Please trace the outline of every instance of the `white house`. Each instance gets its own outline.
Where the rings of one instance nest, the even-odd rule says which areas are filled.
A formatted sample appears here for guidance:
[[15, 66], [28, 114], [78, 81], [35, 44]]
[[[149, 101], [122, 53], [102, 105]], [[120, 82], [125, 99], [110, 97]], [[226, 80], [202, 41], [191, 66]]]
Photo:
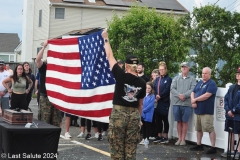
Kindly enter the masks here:
[[17, 46], [19, 45], [20, 41], [20, 40], [17, 33], [0, 33], [0, 58], [6, 62], [16, 62], [16, 55], [14, 51]]
[[120, 14], [129, 10], [129, 8], [134, 2], [139, 4], [140, 5], [145, 5], [156, 8], [158, 12], [169, 13], [171, 12], [177, 15], [183, 15], [189, 12], [179, 3], [175, 0], [139, 0], [136, 2], [136, 0], [24, 0], [23, 19], [22, 42], [21, 61], [32, 61], [36, 56], [38, 52], [41, 48], [41, 44], [44, 40], [54, 38], [69, 32], [69, 31], [100, 27], [105, 28], [107, 27], [106, 20], [110, 20], [115, 10], [115, 13]]

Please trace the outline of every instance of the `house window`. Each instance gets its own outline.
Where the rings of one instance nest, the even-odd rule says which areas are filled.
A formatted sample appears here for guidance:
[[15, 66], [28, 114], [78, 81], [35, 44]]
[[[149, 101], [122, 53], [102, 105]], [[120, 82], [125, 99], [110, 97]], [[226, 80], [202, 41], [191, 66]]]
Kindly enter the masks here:
[[39, 18], [38, 27], [41, 27], [42, 25], [42, 10], [39, 10]]
[[5, 55], [0, 55], [0, 59], [4, 60], [5, 64], [7, 62], [15, 62], [15, 55], [7, 54], [3, 54]]
[[8, 62], [14, 62], [15, 60], [14, 61], [15, 57], [14, 55], [10, 55], [10, 61]]
[[4, 62], [9, 62], [9, 55], [2, 55], [1, 54], [0, 59], [4, 60]]
[[55, 19], [64, 19], [65, 17], [65, 8], [55, 8]]
[[37, 55], [39, 52], [42, 48], [43, 47], [38, 47], [37, 50]]

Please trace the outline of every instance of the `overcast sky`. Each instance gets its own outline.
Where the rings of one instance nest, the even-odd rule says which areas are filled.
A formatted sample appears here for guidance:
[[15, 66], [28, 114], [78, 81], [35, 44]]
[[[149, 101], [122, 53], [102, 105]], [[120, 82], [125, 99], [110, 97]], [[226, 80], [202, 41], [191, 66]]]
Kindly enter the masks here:
[[[23, 4], [23, 0], [0, 0], [0, 33], [18, 33], [19, 38], [22, 39], [22, 16]], [[229, 10], [232, 11], [236, 10], [236, 11], [240, 12], [240, 0], [178, 0], [187, 10], [191, 12], [192, 11], [194, 6], [197, 7], [203, 6], [209, 4], [213, 4], [215, 3], [221, 7], [226, 7], [228, 11]]]

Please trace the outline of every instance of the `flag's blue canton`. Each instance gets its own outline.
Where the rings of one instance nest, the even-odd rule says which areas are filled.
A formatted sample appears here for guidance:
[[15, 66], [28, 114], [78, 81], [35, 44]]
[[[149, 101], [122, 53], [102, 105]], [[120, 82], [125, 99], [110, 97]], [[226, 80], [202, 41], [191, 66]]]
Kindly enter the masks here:
[[115, 80], [110, 70], [109, 63], [108, 63], [104, 47], [104, 41], [101, 35], [101, 31], [87, 36], [81, 37], [80, 37], [78, 41], [79, 43], [79, 47], [81, 62], [82, 73], [81, 82], [81, 89], [90, 89], [95, 88], [99, 86], [104, 86], [108, 85], [115, 84]]

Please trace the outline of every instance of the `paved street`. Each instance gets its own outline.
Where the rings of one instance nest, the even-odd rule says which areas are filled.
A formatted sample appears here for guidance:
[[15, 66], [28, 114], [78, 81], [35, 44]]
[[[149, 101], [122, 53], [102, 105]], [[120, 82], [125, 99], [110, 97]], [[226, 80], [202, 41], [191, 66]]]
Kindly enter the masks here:
[[[65, 131], [64, 124], [64, 120], [60, 139], [58, 149], [59, 154], [58, 156], [58, 160], [75, 160], [73, 159], [80, 160], [110, 160], [109, 149], [109, 145], [105, 135], [103, 141], [98, 141], [95, 137], [90, 140], [86, 140], [83, 138], [77, 138], [77, 136], [80, 132], [80, 127], [70, 127], [70, 133], [73, 137], [70, 139], [65, 139], [64, 136]], [[174, 146], [175, 140], [171, 140], [168, 144], [150, 144], [148, 149], [143, 146], [145, 145], [138, 145], [137, 152], [137, 160], [143, 160], [145, 157], [148, 160], [206, 160], [211, 160], [216, 159], [221, 160], [227, 158], [221, 158], [220, 155], [223, 151], [222, 149], [218, 149], [218, 153], [216, 154], [208, 155], [203, 152], [193, 152], [188, 150], [195, 144], [190, 142], [185, 146]], [[32, 99], [30, 107], [34, 114], [34, 118], [37, 118], [37, 104], [36, 99]], [[205, 151], [210, 147], [204, 146]], [[78, 123], [80, 123], [79, 120], [78, 118]], [[91, 135], [94, 137], [94, 134]]]

